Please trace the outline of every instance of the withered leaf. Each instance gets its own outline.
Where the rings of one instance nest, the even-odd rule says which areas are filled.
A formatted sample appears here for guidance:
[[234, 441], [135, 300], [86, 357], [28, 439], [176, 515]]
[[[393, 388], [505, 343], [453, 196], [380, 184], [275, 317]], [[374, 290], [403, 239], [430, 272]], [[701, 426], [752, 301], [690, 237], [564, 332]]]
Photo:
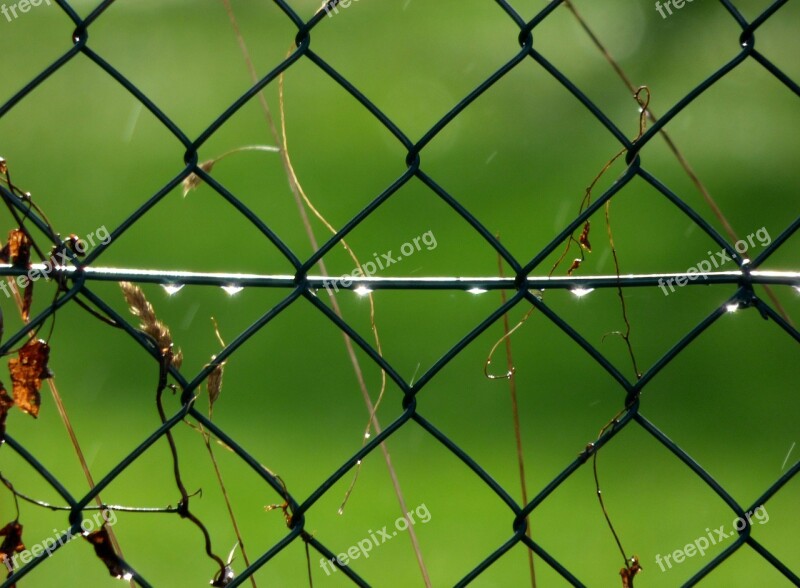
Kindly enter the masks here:
[[14, 554], [24, 551], [25, 547], [22, 541], [22, 534], [23, 526], [16, 520], [5, 525], [0, 531], [0, 536], [5, 537], [0, 545], [0, 561], [8, 570], [8, 577], [10, 578], [13, 572], [13, 558]]
[[123, 578], [130, 575], [130, 573], [114, 550], [107, 529], [104, 525], [98, 530], [87, 535], [85, 539], [94, 546], [94, 549], [97, 556], [106, 566], [111, 576], [118, 578]]
[[40, 394], [41, 380], [52, 376], [48, 368], [49, 352], [49, 345], [41, 339], [31, 341], [19, 350], [18, 357], [9, 359], [9, 369], [11, 377], [15, 404], [24, 412], [34, 417], [38, 416], [40, 404]]
[[221, 392], [223, 372], [225, 362], [215, 366], [208, 376], [207, 385], [209, 396], [209, 402], [212, 407], [219, 397]]
[[[226, 362], [223, 361], [215, 367], [209, 375], [207, 381], [207, 387], [209, 395], [209, 402], [210, 410], [213, 410], [214, 404], [220, 396], [222, 385], [223, 371]], [[211, 320], [215, 330], [215, 334], [221, 346], [225, 348], [225, 343], [220, 333], [218, 323], [212, 315]], [[212, 361], [216, 359], [216, 355], [212, 355]]]
[[18, 228], [10, 231], [8, 236], [7, 251], [7, 255], [10, 263], [16, 267], [28, 268], [30, 260], [31, 241], [26, 233], [22, 230]]
[[587, 220], [585, 224], [581, 234], [579, 238], [579, 243], [582, 248], [591, 253], [591, 245], [589, 239], [590, 225], [590, 221]]
[[634, 577], [643, 569], [640, 565], [637, 557], [635, 556], [631, 558], [629, 567], [621, 568], [619, 572], [622, 580], [622, 588], [634, 588]]
[[75, 234], [71, 234], [64, 240], [64, 244], [70, 249], [70, 251], [79, 257], [84, 257], [88, 248], [86, 242], [82, 240]]
[[573, 271], [580, 268], [581, 262], [582, 260], [578, 258], [575, 258], [567, 272], [567, 275], [572, 275]]
[[222, 570], [218, 571], [215, 577], [210, 583], [211, 586], [217, 588], [223, 588], [229, 585], [231, 581], [235, 578], [234, 572], [230, 564], [227, 564]]
[[[191, 173], [184, 179], [182, 184], [183, 190], [183, 197], [185, 198], [190, 191], [201, 185], [203, 181], [201, 177], [194, 173]], [[209, 160], [200, 164], [199, 168], [205, 172], [210, 173], [216, 161], [214, 160]]]
[[28, 280], [27, 286], [25, 287], [21, 312], [22, 320], [26, 323], [29, 319], [31, 306], [33, 301], [33, 289], [34, 283], [32, 280]]
[[5, 424], [8, 411], [14, 406], [14, 401], [8, 394], [2, 382], [0, 382], [0, 444], [3, 440], [5, 435]]

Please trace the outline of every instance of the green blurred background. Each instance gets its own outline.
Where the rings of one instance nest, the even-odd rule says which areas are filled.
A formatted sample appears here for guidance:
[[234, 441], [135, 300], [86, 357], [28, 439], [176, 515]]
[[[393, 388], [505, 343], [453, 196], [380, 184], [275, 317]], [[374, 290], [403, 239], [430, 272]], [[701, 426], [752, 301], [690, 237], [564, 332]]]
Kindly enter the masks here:
[[[421, 167], [493, 232], [524, 265], [575, 216], [585, 188], [620, 146], [582, 105], [530, 58], [468, 107], [423, 150]], [[184, 148], [137, 100], [86, 57], [79, 54], [0, 119], [0, 147], [17, 185], [29, 191], [60, 233], [85, 236], [103, 225], [111, 231], [182, 169]], [[787, 334], [749, 309], [724, 316], [657, 375], [642, 394], [641, 412], [701, 464], [745, 507], [798, 460], [798, 347]], [[338, 328], [302, 298], [262, 329], [229, 359], [213, 420], [271, 470], [301, 502], [360, 447], [367, 413]], [[516, 54], [518, 29], [495, 3], [475, 0], [360, 0], [313, 29], [311, 48], [378, 105], [414, 142], [472, 89]], [[800, 106], [797, 97], [754, 61], [747, 60], [684, 110], [667, 128], [740, 236], [765, 228], [774, 239], [798, 216]], [[91, 26], [88, 45], [150, 97], [192, 139], [249, 87], [249, 75], [223, 5], [215, 1], [118, 0]], [[644, 568], [637, 587], [680, 586], [731, 542], [662, 572], [653, 560], [736, 518], [720, 499], [670, 452], [634, 423], [601, 451], [598, 464], [605, 502], [625, 549], [638, 555]], [[316, 207], [338, 229], [405, 171], [403, 147], [357, 102], [306, 58], [285, 75], [288, 147], [299, 179]], [[69, 303], [60, 312], [51, 341], [51, 368], [94, 477], [97, 481], [159, 426], [154, 398], [158, 367], [134, 341]], [[623, 404], [624, 393], [606, 372], [546, 318], [536, 312], [513, 339], [529, 496], [534, 496], [575, 458]], [[425, 504], [431, 521], [415, 526], [433, 586], [451, 586], [511, 536], [513, 515], [461, 461], [411, 421], [387, 442], [409, 509]], [[694, 1], [664, 20], [649, 1], [581, 2], [574, 3], [636, 84], [650, 86], [653, 111], [659, 115], [737, 54], [739, 29], [721, 4]], [[97, 259], [96, 266], [291, 275], [293, 268], [263, 236], [207, 185], [185, 197], [176, 188]], [[508, 386], [483, 377], [484, 359], [503, 329], [498, 322], [460, 353], [419, 393], [418, 410], [473, 458], [516, 499], [520, 494]], [[347, 241], [363, 262], [431, 230], [437, 242], [379, 274], [383, 276], [495, 276], [496, 253], [422, 182], [412, 180], [352, 232]], [[380, 291], [374, 297], [384, 356], [407, 382], [417, 379], [500, 303], [499, 293]], [[644, 181], [634, 180], [614, 198], [611, 215], [622, 273], [682, 272], [720, 248]], [[620, 586], [621, 557], [599, 509], [590, 464], [559, 487], [532, 515], [533, 539], [589, 586]], [[227, 343], [286, 295], [285, 291], [249, 288], [232, 297], [217, 287], [186, 287], [172, 297], [155, 284], [143, 288], [185, 355], [183, 371], [190, 380], [220, 349], [209, 317], [215, 317]], [[196, 527], [172, 514], [120, 514], [114, 528], [127, 560], [154, 586], [206, 586], [215, 572]], [[632, 138], [638, 130], [637, 104], [567, 9], [562, 6], [534, 31], [534, 46]], [[336, 514], [352, 477], [346, 474], [306, 515], [306, 530], [338, 554], [400, 516], [384, 460], [378, 450], [366, 459], [344, 515]], [[626, 291], [636, 357], [643, 371], [734, 292], [734, 286], [686, 287], [667, 297], [656, 287]], [[261, 152], [232, 155], [214, 167], [213, 176], [264, 220], [303, 260], [312, 252], [277, 154]], [[58, 6], [43, 5], [9, 22], [0, 17], [0, 52], [3, 58], [2, 104], [70, 47], [74, 26]], [[252, 560], [287, 533], [281, 512], [263, 510], [281, 499], [234, 455], [218, 447], [217, 456]], [[88, 488], [47, 386], [38, 421], [13, 410], [7, 429], [78, 497]], [[544, 300], [630, 378], [635, 378], [622, 340], [602, 335], [623, 328], [616, 292], [608, 288], [579, 299], [564, 291], [547, 292]], [[185, 486], [204, 493], [190, 505], [211, 531], [215, 552], [225, 556], [236, 541], [208, 455], [197, 432], [185, 426], [175, 428]], [[167, 444], [162, 439], [101, 493], [106, 503], [156, 507], [178, 502]], [[232, 2], [259, 76], [279, 64], [297, 33], [289, 19], [271, 2]], [[22, 586], [118, 586], [84, 541], [74, 541], [18, 583]], [[800, 486], [796, 477], [766, 504], [770, 522], [753, 528], [756, 539], [798, 574]], [[374, 586], [423, 586], [408, 537], [403, 533], [352, 567]], [[800, 79], [799, 4], [787, 3], [756, 35], [757, 48], [794, 80]], [[251, 100], [200, 149], [201, 162], [243, 145], [274, 144], [257, 100]], [[642, 150], [642, 164], [717, 228], [721, 225], [659, 138]], [[748, 547], [723, 562], [702, 584], [712, 586], [792, 585]], [[308, 586], [304, 546], [298, 540], [255, 574], [259, 586]], [[61, 504], [44, 480], [7, 446], [0, 451], [0, 471], [24, 494]], [[526, 551], [518, 545], [481, 575], [474, 586], [529, 586]], [[28, 547], [67, 527], [66, 515], [23, 504], [20, 519]], [[583, 275], [615, 272], [600, 213], [593, 220], [593, 251], [580, 270]], [[336, 295], [346, 320], [371, 342], [368, 299], [343, 291]], [[767, 262], [766, 269], [798, 271], [796, 234]], [[378, 416], [385, 426], [401, 413], [401, 391], [390, 382]], [[122, 297], [115, 283], [91, 283], [89, 288], [127, 317]], [[774, 289], [794, 323], [800, 322], [800, 296], [789, 286]], [[352, 271], [353, 263], [340, 246], [324, 257], [333, 276]], [[350, 586], [340, 573], [327, 576], [312, 551], [314, 586]], [[537, 557], [536, 573], [539, 586], [566, 586], [566, 582]], [[358, 351], [368, 388], [377, 397], [381, 373]], [[7, 336], [21, 327], [12, 300], [1, 299]], [[545, 2], [512, 0], [513, 9], [530, 20]], [[15, 518], [12, 495], [0, 491], [2, 523]], [[46, 308], [54, 285], [38, 283], [35, 311]], [[771, 2], [747, 1], [739, 9], [752, 20]], [[320, 8], [315, 1], [288, 2], [305, 19]], [[624, 170], [619, 163], [597, 185], [597, 196]], [[264, 92], [277, 117], [277, 83]], [[84, 0], [73, 5], [83, 17], [97, 5]], [[318, 241], [329, 239], [324, 225], [311, 219]], [[525, 302], [510, 313], [512, 325], [528, 310]], [[534, 272], [546, 275], [556, 255]]]

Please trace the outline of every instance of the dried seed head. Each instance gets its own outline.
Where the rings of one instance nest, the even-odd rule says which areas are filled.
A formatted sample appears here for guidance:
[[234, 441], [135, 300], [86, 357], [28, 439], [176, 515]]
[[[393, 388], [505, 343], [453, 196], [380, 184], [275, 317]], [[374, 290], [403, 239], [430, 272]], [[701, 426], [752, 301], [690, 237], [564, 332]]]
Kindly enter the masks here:
[[[129, 282], [120, 282], [120, 286], [131, 313], [140, 320], [140, 327], [142, 331], [154, 339], [160, 350], [165, 353], [172, 349], [173, 342], [170, 330], [166, 325], [157, 319], [154, 309], [139, 287]], [[171, 364], [177, 369], [181, 367], [183, 356], [179, 349], [172, 354]]]
[[[185, 198], [190, 191], [201, 185], [203, 181], [201, 177], [194, 173], [192, 173], [184, 179], [182, 184], [183, 188], [183, 197]], [[200, 164], [198, 168], [209, 174], [217, 160], [209, 160]]]
[[173, 353], [171, 363], [178, 371], [181, 368], [183, 359], [183, 354], [181, 349], [179, 349]]

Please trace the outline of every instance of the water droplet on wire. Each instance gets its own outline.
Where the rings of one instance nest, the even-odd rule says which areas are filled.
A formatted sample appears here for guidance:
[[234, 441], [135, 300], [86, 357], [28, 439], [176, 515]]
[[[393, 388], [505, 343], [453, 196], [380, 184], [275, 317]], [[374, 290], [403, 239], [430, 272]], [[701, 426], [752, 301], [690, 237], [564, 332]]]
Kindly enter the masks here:
[[162, 284], [162, 287], [170, 297], [180, 291], [184, 286], [184, 284]]
[[579, 298], [580, 298], [584, 297], [590, 293], [595, 289], [591, 288], [586, 289], [582, 288], [575, 288], [571, 290], [570, 290], [572, 294]]
[[236, 284], [230, 284], [221, 287], [228, 295], [233, 296], [241, 292], [244, 288]]

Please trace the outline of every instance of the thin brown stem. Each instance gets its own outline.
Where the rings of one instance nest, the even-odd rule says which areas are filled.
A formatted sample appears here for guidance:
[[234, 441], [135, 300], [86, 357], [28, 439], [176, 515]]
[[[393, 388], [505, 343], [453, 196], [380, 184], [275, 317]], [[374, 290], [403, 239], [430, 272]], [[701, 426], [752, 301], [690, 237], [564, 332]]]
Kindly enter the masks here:
[[[173, 506], [161, 507], [134, 507], [119, 505], [102, 504], [94, 507], [86, 505], [83, 510], [115, 511], [120, 512], [143, 513], [178, 513], [178, 508]], [[17, 490], [9, 480], [0, 473], [0, 483], [4, 484], [13, 494], [16, 500], [18, 498], [30, 504], [53, 511], [71, 511], [72, 507], [68, 505], [56, 505], [40, 500], [31, 497]]]
[[[597, 462], [598, 451], [594, 446], [594, 444], [590, 444], [588, 448], [592, 451], [593, 467], [593, 472], [595, 483], [597, 496], [605, 519], [613, 536], [623, 558], [626, 568], [628, 568], [635, 558], [628, 558], [612, 522], [603, 498], [598, 475]], [[625, 409], [623, 409], [614, 416], [600, 431], [598, 435], [598, 439], [610, 428], [618, 423], [618, 418], [624, 413]]]
[[[246, 567], [250, 567], [250, 562], [246, 550], [243, 538], [240, 531], [237, 520], [234, 513], [232, 504], [225, 486], [221, 471], [213, 451], [211, 440], [211, 436], [201, 427], [205, 445], [214, 468], [215, 474], [217, 478], [236, 537], [239, 544]], [[248, 577], [253, 588], [258, 588], [253, 574]]]
[[[46, 380], [58, 412], [79, 462], [85, 478], [90, 489], [94, 489], [95, 485], [92, 475], [66, 409], [55, 382], [55, 375]], [[12, 278], [7, 277], [16, 304], [21, 316], [23, 315], [23, 300], [16, 286], [16, 282]], [[112, 528], [107, 527], [108, 535], [115, 553], [124, 559], [122, 549]], [[104, 502], [99, 494], [94, 497], [98, 507], [102, 507]], [[33, 340], [36, 335], [36, 331], [31, 331], [28, 339]], [[135, 582], [130, 580], [130, 588], [135, 588]]]
[[[660, 128], [659, 133], [685, 172], [715, 216], [720, 222], [724, 230], [733, 244], [739, 240], [738, 235], [706, 187], [675, 143], [665, 128]], [[594, 44], [630, 91], [635, 93], [636, 87], [625, 72], [591, 28], [574, 5], [571, 0], [564, 0], [565, 4]], [[764, 289], [780, 314], [789, 324], [794, 325], [771, 286], [763, 285]], [[658, 119], [654, 113], [649, 108], [644, 110], [648, 118], [655, 123]]]
[[626, 328], [624, 333], [617, 332], [625, 342], [637, 379], [641, 379], [642, 375], [639, 371], [634, 351], [630, 340], [631, 330], [631, 324], [628, 316], [626, 302], [619, 279], [621, 273], [617, 250], [614, 243], [610, 220], [610, 201], [607, 201], [605, 207], [605, 216], [607, 233], [609, 242], [613, 257], [617, 279], [617, 293], [620, 300], [621, 310], [624, 323]]
[[[523, 448], [517, 393], [516, 380], [514, 376], [514, 365], [509, 326], [508, 316], [506, 312], [503, 316], [503, 325], [507, 368], [509, 389], [511, 401], [513, 425], [514, 429], [523, 508], [528, 504], [528, 499]], [[536, 588], [536, 580], [533, 553], [532, 549], [527, 549], [527, 554], [531, 579], [531, 588]], [[500, 277], [505, 277], [502, 257], [498, 253], [498, 268]], [[530, 539], [532, 535], [530, 517], [529, 515], [526, 519], [526, 535]], [[506, 304], [507, 298], [505, 290], [501, 289], [500, 292], [502, 305]]]
[[[283, 146], [281, 150], [281, 158], [290, 188], [296, 203], [301, 221], [312, 248], [319, 249], [304, 203], [315, 211], [299, 184], [286, 148], [285, 119], [283, 121], [283, 136], [278, 132], [264, 93], [260, 91], [257, 97], [275, 143]], [[376, 411], [376, 407], [372, 402], [361, 368], [360, 364], [351, 340], [346, 333], [342, 333], [346, 350], [355, 374], [364, 401], [370, 416], [369, 420], [377, 435], [381, 430]], [[253, 84], [258, 81], [258, 76], [233, 10], [230, 0], [221, 0], [225, 8]], [[407, 510], [399, 480], [393, 467], [388, 449], [385, 443], [381, 443], [380, 447], [391, 478], [394, 491], [404, 516]], [[408, 532], [426, 588], [430, 588], [431, 582], [422, 555], [420, 546], [413, 526], [409, 525]], [[340, 308], [333, 294], [329, 293], [333, 311], [339, 318], [343, 316]], [[373, 333], [377, 340], [377, 334], [374, 324], [374, 305], [370, 294], [371, 314]], [[320, 260], [319, 265], [323, 276], [328, 276], [324, 261]], [[385, 374], [382, 369], [382, 391], [385, 386]], [[381, 353], [378, 341], [378, 352]]]
[[[189, 520], [200, 530], [204, 538], [204, 547], [207, 556], [219, 565], [219, 577], [225, 577], [226, 565], [221, 558], [213, 552], [211, 539], [206, 526], [189, 510], [189, 501], [190, 497], [182, 481], [179, 463], [177, 447], [170, 428], [165, 433], [171, 455], [175, 482], [181, 496], [179, 507], [180, 516]], [[166, 387], [168, 368], [172, 362], [172, 356], [171, 347], [162, 351], [162, 356], [159, 367], [159, 377], [156, 395], [156, 403], [159, 416], [162, 424], [166, 423], [167, 419], [163, 406], [162, 398], [163, 392]]]

